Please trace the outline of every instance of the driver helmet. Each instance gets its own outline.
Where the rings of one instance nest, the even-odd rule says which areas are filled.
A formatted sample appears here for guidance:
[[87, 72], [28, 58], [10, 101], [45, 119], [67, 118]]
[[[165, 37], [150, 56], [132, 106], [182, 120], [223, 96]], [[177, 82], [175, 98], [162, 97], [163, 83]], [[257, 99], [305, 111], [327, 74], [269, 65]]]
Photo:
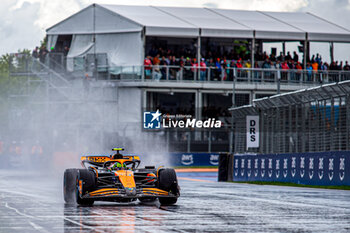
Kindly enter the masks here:
[[118, 170], [122, 168], [125, 168], [127, 166], [124, 164], [119, 163], [121, 162], [118, 162], [114, 163], [111, 167], [112, 169], [116, 169], [117, 167]]

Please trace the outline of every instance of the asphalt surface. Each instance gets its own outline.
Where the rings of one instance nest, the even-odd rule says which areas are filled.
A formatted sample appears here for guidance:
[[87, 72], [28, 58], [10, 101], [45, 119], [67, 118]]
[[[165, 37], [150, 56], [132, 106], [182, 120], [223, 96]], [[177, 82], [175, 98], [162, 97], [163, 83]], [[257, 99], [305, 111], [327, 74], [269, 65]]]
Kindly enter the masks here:
[[61, 177], [56, 177], [23, 171], [0, 171], [0, 232], [129, 232], [350, 232], [350, 191], [301, 188], [225, 183], [216, 183], [216, 173], [178, 173], [181, 190], [181, 196], [176, 206], [161, 207], [158, 201], [145, 205], [138, 202], [131, 204], [123, 204], [103, 202], [96, 202], [94, 206], [88, 207], [66, 206], [63, 201]]

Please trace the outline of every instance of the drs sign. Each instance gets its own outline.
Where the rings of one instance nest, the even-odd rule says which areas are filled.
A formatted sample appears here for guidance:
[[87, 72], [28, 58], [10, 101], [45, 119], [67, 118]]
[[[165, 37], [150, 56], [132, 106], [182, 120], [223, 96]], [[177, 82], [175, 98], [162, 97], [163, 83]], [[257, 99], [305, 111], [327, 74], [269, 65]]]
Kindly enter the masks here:
[[246, 119], [247, 139], [246, 137], [247, 145], [247, 149], [250, 148], [258, 148], [259, 146], [259, 116], [247, 116]]

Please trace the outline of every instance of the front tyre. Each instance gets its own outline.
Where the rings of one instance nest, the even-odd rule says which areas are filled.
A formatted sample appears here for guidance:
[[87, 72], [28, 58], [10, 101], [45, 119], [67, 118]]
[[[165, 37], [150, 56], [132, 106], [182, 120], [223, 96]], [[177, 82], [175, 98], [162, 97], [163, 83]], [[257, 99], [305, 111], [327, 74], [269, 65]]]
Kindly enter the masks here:
[[92, 205], [94, 202], [94, 200], [88, 199], [83, 199], [80, 197], [79, 188], [79, 181], [83, 182], [82, 183], [82, 194], [89, 192], [94, 190], [96, 184], [95, 175], [93, 172], [86, 169], [66, 169], [64, 173], [64, 182], [63, 187], [64, 195], [64, 199], [67, 204], [72, 204], [76, 203], [80, 205]]
[[80, 205], [93, 205], [94, 201], [95, 200], [89, 199], [82, 199], [80, 196], [79, 187], [79, 183], [81, 180], [82, 184], [81, 188], [82, 190], [82, 194], [84, 195], [85, 193], [93, 191], [95, 189], [96, 183], [95, 173], [92, 171], [85, 169], [79, 169], [78, 171], [76, 185], [76, 203]]

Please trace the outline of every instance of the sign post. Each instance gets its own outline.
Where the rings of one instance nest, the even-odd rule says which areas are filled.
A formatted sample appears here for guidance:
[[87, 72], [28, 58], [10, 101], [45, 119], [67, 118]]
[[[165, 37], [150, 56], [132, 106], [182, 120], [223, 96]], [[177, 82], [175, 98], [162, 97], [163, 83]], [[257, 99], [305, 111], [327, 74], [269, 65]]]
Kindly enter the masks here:
[[247, 116], [246, 119], [246, 128], [247, 132], [246, 137], [246, 141], [247, 151], [248, 149], [249, 148], [258, 148], [259, 146], [259, 116]]

